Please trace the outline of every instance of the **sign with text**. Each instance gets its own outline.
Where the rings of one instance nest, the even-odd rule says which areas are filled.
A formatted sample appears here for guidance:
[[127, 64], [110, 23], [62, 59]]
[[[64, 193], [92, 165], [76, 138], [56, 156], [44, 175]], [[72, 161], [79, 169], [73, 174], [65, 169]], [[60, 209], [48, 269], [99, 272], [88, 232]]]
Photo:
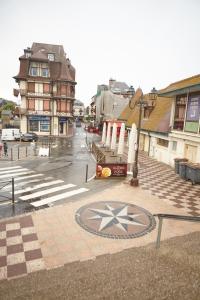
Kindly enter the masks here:
[[127, 164], [123, 163], [112, 163], [114, 164], [108, 163], [98, 163], [96, 167], [96, 178], [101, 178], [118, 177], [126, 177], [127, 175]]

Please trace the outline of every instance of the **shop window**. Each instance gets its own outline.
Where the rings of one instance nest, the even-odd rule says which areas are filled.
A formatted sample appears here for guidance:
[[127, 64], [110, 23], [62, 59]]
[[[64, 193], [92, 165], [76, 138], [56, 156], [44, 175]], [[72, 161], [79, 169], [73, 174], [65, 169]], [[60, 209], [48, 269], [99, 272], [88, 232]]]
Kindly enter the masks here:
[[34, 131], [38, 132], [39, 130], [39, 121], [34, 120], [30, 120], [29, 123], [29, 131]]
[[27, 102], [27, 106], [28, 110], [35, 110], [35, 99], [28, 99]]
[[157, 141], [158, 146], [159, 145], [167, 148], [168, 146], [168, 142], [169, 144], [168, 140], [166, 140], [158, 138]]
[[50, 130], [50, 121], [48, 120], [41, 120], [40, 123], [40, 132], [49, 132]]
[[50, 111], [50, 100], [43, 100], [43, 110], [46, 111]]
[[33, 93], [35, 93], [35, 83], [33, 82], [28, 82], [28, 92]]

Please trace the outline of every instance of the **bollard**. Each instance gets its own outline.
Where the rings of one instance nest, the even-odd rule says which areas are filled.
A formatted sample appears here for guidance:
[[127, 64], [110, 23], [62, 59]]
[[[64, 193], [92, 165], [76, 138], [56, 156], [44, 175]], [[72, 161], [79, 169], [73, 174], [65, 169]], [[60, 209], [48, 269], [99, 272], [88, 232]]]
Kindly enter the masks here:
[[87, 182], [88, 176], [88, 163], [86, 166], [86, 175], [85, 182]]
[[26, 158], [28, 155], [28, 150], [26, 145]]
[[18, 161], [19, 159], [19, 145], [18, 147]]
[[12, 177], [12, 204], [14, 204], [14, 177]]

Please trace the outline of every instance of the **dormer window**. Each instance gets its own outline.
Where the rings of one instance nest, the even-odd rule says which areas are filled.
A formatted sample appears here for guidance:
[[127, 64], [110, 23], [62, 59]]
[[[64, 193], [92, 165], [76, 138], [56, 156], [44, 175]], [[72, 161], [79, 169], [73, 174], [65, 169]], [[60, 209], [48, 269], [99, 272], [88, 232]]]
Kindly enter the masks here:
[[55, 55], [51, 53], [48, 53], [48, 58], [50, 61], [54, 61], [55, 59]]

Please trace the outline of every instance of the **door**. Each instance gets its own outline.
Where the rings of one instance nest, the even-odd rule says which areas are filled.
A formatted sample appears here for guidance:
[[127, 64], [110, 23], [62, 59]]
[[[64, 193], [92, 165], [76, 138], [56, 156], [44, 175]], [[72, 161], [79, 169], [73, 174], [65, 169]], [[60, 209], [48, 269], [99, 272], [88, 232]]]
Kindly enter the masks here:
[[191, 162], [195, 163], [196, 161], [197, 150], [197, 146], [194, 146], [186, 144], [185, 147], [185, 158], [186, 158]]

